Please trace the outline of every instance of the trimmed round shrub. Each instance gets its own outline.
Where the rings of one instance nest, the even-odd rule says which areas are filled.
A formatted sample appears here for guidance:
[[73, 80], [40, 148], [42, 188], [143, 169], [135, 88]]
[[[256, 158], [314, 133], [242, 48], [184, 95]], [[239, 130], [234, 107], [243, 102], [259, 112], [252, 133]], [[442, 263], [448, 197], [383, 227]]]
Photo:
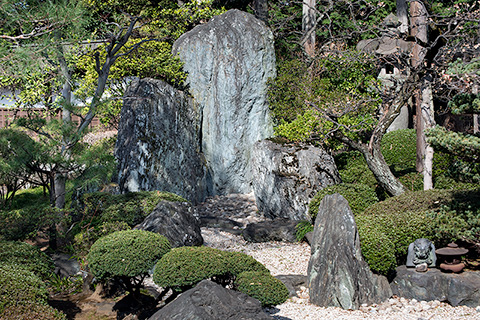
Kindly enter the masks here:
[[19, 320], [68, 320], [65, 314], [50, 306], [36, 303], [26, 305], [19, 305], [6, 307], [0, 314], [0, 319]]
[[4, 311], [4, 309], [10, 306], [28, 305], [37, 303], [38, 304], [46, 304], [48, 296], [47, 288], [40, 278], [32, 272], [17, 264], [8, 264], [2, 263], [0, 266], [0, 313]]
[[405, 187], [408, 191], [419, 191], [423, 190], [424, 187], [423, 174], [416, 172], [410, 172], [405, 174], [398, 177], [398, 179]]
[[326, 187], [318, 192], [309, 204], [309, 214], [314, 222], [318, 212], [319, 206], [324, 196], [339, 193], [347, 200], [354, 215], [362, 213], [369, 206], [378, 202], [379, 201], [374, 190], [368, 186], [363, 184], [354, 184], [343, 183]]
[[174, 288], [179, 289], [192, 286], [204, 279], [208, 279], [214, 276], [222, 276], [227, 274], [229, 265], [231, 265], [231, 261], [227, 262], [229, 252], [207, 247], [181, 247], [173, 249], [162, 257], [155, 266], [153, 277], [153, 281], [162, 288]]
[[252, 271], [260, 273], [270, 274], [270, 271], [261, 263], [255, 259], [253, 257], [241, 252], [226, 252], [227, 258], [225, 261], [227, 265], [227, 271], [235, 277], [239, 275], [240, 273], [248, 271]]
[[167, 239], [163, 236], [152, 232], [141, 230], [127, 230], [125, 231], [118, 231], [103, 237], [96, 241], [92, 246], [90, 251], [87, 256], [87, 260], [91, 271], [98, 279], [103, 280], [115, 277], [134, 277], [148, 273], [162, 256], [170, 250], [170, 245]]
[[396, 266], [395, 250], [393, 243], [377, 225], [374, 217], [360, 216], [355, 218], [359, 232], [362, 254], [370, 268], [373, 272], [387, 276], [395, 270]]
[[51, 258], [41, 251], [36, 247], [23, 242], [13, 241], [0, 241], [0, 263], [5, 263], [19, 265], [28, 270], [34, 273], [44, 280], [48, 279], [52, 274], [54, 270], [54, 264]]
[[236, 289], [260, 301], [263, 306], [270, 306], [282, 304], [289, 298], [289, 292], [285, 285], [279, 280], [272, 276], [271, 274], [267, 273], [251, 271], [247, 271], [239, 274], [234, 283]]

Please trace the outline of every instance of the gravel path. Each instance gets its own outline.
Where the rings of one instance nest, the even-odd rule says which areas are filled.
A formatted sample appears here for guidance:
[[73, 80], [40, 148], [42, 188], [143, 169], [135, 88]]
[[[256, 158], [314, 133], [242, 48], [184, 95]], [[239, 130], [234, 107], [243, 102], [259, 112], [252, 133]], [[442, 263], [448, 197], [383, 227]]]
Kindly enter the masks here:
[[[277, 320], [318, 320], [341, 319], [350, 320], [363, 319], [382, 320], [391, 319], [414, 320], [480, 320], [480, 307], [475, 309], [466, 307], [452, 307], [448, 304], [437, 301], [426, 302], [393, 297], [380, 305], [364, 305], [358, 310], [353, 311], [330, 307], [326, 308], [316, 306], [308, 303], [308, 288], [304, 288], [296, 294], [299, 296], [291, 298], [283, 304], [266, 310]], [[246, 242], [243, 237], [220, 231], [214, 228], [202, 228], [202, 235], [207, 246], [223, 250], [243, 252], [252, 256], [266, 266], [273, 275], [288, 274], [294, 274], [307, 275], [308, 262], [310, 258], [310, 246], [304, 243], [296, 243], [292, 244], [280, 242], [256, 243]]]

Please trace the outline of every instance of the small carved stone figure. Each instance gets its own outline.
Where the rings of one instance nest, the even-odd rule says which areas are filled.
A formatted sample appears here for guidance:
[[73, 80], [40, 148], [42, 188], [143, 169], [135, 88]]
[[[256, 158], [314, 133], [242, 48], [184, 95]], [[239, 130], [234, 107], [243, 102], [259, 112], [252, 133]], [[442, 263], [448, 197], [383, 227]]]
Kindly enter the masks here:
[[429, 267], [435, 267], [436, 263], [436, 259], [435, 248], [434, 244], [430, 240], [423, 238], [416, 240], [409, 245], [406, 266], [409, 267], [417, 267], [418, 265], [425, 264]]

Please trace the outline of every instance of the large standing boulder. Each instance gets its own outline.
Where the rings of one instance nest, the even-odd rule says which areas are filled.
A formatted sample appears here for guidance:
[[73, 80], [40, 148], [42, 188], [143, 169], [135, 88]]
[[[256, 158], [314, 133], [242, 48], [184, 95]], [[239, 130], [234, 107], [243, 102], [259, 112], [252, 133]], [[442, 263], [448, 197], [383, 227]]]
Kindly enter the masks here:
[[235, 320], [247, 319], [256, 320], [274, 319], [263, 311], [259, 301], [243, 293], [227, 289], [219, 285], [207, 280], [203, 280], [195, 287], [181, 294], [178, 298], [155, 313], [149, 320], [226, 320], [224, 319]]
[[172, 247], [191, 246], [201, 246], [203, 243], [203, 237], [201, 236], [200, 223], [198, 219], [194, 215], [193, 207], [188, 202], [179, 202], [161, 201], [152, 212], [143, 222], [134, 228], [148, 231], [158, 233], [166, 237], [169, 241]]
[[197, 27], [181, 36], [175, 43], [173, 49], [184, 63], [184, 71], [188, 73], [187, 81], [190, 91], [202, 111], [202, 149], [208, 166], [212, 172], [214, 194], [245, 193], [251, 192], [250, 155], [254, 142], [269, 137], [274, 133], [267, 101], [267, 80], [275, 75], [275, 58], [272, 33], [263, 23], [252, 15], [238, 10], [231, 10]]
[[432, 268], [425, 272], [420, 273], [405, 266], [399, 266], [396, 270], [396, 276], [391, 285], [394, 294], [404, 298], [428, 301], [433, 300], [437, 300], [447, 302], [453, 306], [464, 305], [471, 307], [475, 307], [480, 306], [480, 272], [476, 271], [463, 272], [459, 274], [442, 272], [438, 269]]
[[340, 307], [344, 309], [357, 309], [363, 304], [381, 303], [393, 294], [386, 277], [374, 275], [362, 257], [358, 232], [352, 211], [344, 197], [338, 194], [325, 196], [320, 205], [314, 228], [313, 243], [311, 249], [311, 256], [308, 267], [308, 279], [310, 291], [310, 302], [323, 307]]
[[200, 130], [201, 122], [198, 107], [191, 98], [161, 80], [144, 79], [134, 81], [126, 91], [120, 119], [115, 155], [118, 160], [119, 174], [119, 184], [121, 192], [145, 190], [160, 190], [175, 193], [195, 203], [202, 202], [211, 191], [211, 179], [203, 157], [200, 151]]
[[278, 217], [296, 220], [310, 219], [308, 212], [308, 204], [318, 191], [327, 186], [332, 185], [341, 181], [340, 177], [332, 156], [322, 149], [313, 146], [286, 144], [279, 144], [269, 140], [264, 140], [256, 143], [252, 152], [252, 170], [254, 178], [252, 182], [258, 209], [266, 216], [273, 219]]

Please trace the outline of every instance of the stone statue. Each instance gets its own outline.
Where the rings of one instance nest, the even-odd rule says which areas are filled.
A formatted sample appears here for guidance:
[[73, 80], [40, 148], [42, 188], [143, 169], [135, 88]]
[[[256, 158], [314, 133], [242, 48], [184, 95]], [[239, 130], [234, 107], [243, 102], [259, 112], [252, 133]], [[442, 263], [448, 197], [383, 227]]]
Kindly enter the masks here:
[[[423, 265], [426, 267], [433, 267], [436, 265], [436, 261], [435, 246], [430, 240], [423, 238], [416, 240], [409, 245], [406, 266], [409, 267], [413, 267], [418, 268], [418, 266]], [[427, 271], [422, 269], [417, 271]]]

